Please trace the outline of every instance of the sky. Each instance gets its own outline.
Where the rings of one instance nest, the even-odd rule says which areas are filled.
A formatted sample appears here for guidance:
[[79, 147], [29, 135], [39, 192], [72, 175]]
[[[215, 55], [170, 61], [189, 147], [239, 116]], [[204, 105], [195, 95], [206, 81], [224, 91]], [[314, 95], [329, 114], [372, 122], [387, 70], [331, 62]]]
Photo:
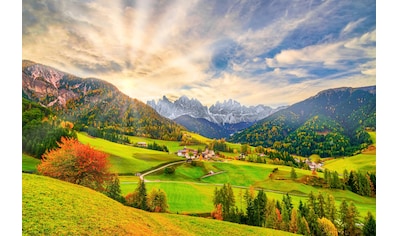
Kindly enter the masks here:
[[164, 95], [173, 100], [183, 95], [197, 99], [208, 106], [219, 101], [233, 99], [244, 105], [264, 104], [273, 107], [293, 104], [315, 95], [325, 89], [341, 87], [358, 87], [376, 85], [376, 1], [363, 0], [345, 1], [313, 0], [268, 0], [246, 1], [224, 0], [213, 1], [209, 0], [156, 1], [100, 0], [61, 1], [53, 0], [22, 0], [22, 58], [44, 64], [81, 77], [95, 77], [112, 83], [124, 93], [145, 102], [153, 99], [158, 100]]

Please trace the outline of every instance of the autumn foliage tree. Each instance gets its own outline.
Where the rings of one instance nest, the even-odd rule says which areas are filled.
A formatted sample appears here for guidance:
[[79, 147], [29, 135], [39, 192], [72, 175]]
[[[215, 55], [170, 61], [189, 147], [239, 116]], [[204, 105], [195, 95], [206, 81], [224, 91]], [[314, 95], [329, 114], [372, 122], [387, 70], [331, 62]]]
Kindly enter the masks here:
[[167, 212], [167, 211], [169, 207], [167, 203], [167, 198], [166, 194], [163, 190], [159, 189], [158, 190], [154, 189], [152, 189], [152, 190], [148, 196], [147, 199], [147, 204], [149, 211], [154, 212]]
[[93, 148], [88, 145], [84, 145], [77, 140], [72, 138], [65, 138], [64, 136], [58, 144], [59, 148], [48, 151], [42, 156], [42, 161], [38, 166], [38, 170], [41, 174], [76, 184], [82, 185], [93, 189], [97, 191], [104, 192], [106, 191], [109, 180], [112, 176], [109, 171], [109, 164], [106, 154]]
[[216, 209], [213, 209], [215, 210], [211, 212], [211, 215], [213, 219], [219, 220], [223, 220], [222, 204], [220, 202], [218, 205], [217, 203]]

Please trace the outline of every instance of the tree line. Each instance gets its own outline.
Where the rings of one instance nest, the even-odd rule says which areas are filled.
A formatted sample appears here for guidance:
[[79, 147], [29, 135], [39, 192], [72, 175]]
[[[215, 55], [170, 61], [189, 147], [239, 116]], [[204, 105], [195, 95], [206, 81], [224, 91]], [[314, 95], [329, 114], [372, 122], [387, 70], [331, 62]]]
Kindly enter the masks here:
[[57, 142], [59, 142], [62, 137], [76, 137], [76, 133], [73, 129], [73, 124], [69, 122], [63, 121], [56, 116], [48, 109], [38, 104], [23, 98], [22, 103], [22, 151], [36, 158], [40, 159], [45, 152], [58, 147]]
[[338, 207], [333, 196], [329, 194], [326, 196], [320, 192], [317, 196], [311, 191], [305, 203], [300, 200], [298, 208], [293, 207], [291, 196], [288, 193], [283, 196], [282, 201], [268, 198], [266, 194], [263, 190], [258, 190], [256, 196], [254, 188], [247, 189], [242, 197], [240, 191], [240, 201], [245, 200], [246, 209], [239, 209], [236, 205], [236, 200], [234, 193], [230, 184], [225, 184], [219, 189], [215, 188], [213, 200], [214, 208], [211, 215], [214, 219], [223, 220], [237, 223], [270, 228], [305, 235], [343, 235], [347, 236], [358, 235], [376, 235], [376, 222], [374, 217], [369, 211], [365, 218], [361, 220], [357, 209], [353, 202], [348, 202], [343, 199]]

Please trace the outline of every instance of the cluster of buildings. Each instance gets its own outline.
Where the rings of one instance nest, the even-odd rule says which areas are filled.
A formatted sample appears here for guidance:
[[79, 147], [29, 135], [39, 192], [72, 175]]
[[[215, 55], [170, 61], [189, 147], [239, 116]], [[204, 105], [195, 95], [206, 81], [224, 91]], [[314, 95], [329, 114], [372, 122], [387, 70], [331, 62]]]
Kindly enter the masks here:
[[184, 157], [187, 159], [196, 159], [201, 157], [204, 159], [208, 160], [213, 157], [215, 156], [215, 152], [213, 150], [205, 149], [206, 150], [200, 153], [196, 150], [184, 147], [182, 150], [178, 150], [177, 155], [180, 157]]
[[[314, 170], [316, 171], [320, 169], [321, 171], [323, 168], [323, 162], [317, 163], [314, 162], [309, 160], [310, 159], [306, 158], [305, 161], [303, 161], [309, 168], [310, 170], [314, 171]], [[296, 163], [297, 162], [299, 162], [302, 160], [295, 158]]]

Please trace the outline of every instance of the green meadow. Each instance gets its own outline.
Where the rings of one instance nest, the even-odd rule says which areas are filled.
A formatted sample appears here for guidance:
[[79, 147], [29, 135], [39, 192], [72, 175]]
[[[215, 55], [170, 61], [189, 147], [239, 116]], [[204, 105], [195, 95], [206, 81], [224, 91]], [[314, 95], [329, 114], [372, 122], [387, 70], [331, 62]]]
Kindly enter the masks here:
[[129, 139], [131, 143], [145, 142], [148, 144], [156, 143], [161, 146], [164, 145], [168, 147], [169, 152], [173, 153], [179, 151], [177, 150], [183, 149], [183, 148], [178, 141], [170, 141], [160, 140], [142, 137], [132, 136], [128, 136]]
[[[317, 195], [319, 191], [325, 194], [332, 194], [336, 201], [337, 208], [342, 200], [353, 201], [362, 217], [369, 211], [376, 215], [376, 198], [363, 197], [348, 191], [318, 188], [304, 184], [299, 180], [311, 175], [310, 170], [295, 169], [297, 180], [292, 180], [290, 176], [292, 167], [267, 164], [261, 164], [235, 160], [224, 160], [222, 161], [203, 161], [196, 165], [187, 163], [175, 165], [175, 172], [171, 174], [165, 174], [163, 169], [145, 177], [148, 192], [153, 188], [162, 189], [166, 192], [171, 213], [179, 212], [183, 214], [210, 213], [213, 209], [212, 199], [215, 187], [220, 187], [224, 183], [229, 183], [233, 186], [237, 207], [245, 209], [245, 203], [243, 195], [250, 186], [265, 189], [268, 198], [273, 198], [280, 201], [286, 192], [291, 196], [294, 206], [298, 206], [300, 200], [306, 203], [308, 194], [312, 192]], [[172, 161], [184, 160], [172, 152], [181, 148], [178, 142], [157, 140], [134, 137], [128, 137], [134, 142], [155, 142], [161, 145], [166, 145], [171, 152], [170, 154], [152, 150], [114, 143], [100, 138], [93, 138], [83, 133], [78, 133], [78, 138], [80, 142], [87, 144], [97, 149], [108, 153], [112, 171], [119, 174], [121, 189], [124, 196], [135, 190], [139, 178], [133, 173], [142, 172]], [[360, 154], [352, 157], [333, 159], [326, 161], [324, 167], [342, 173], [344, 169], [369, 170], [376, 170], [375, 154]], [[23, 153], [22, 165], [23, 171], [35, 171], [40, 161]], [[205, 178], [200, 178], [210, 171], [216, 172], [223, 171], [223, 173]], [[210, 140], [196, 134], [190, 134], [197, 139], [206, 142]], [[273, 173], [274, 168], [278, 168], [277, 172]], [[321, 178], [324, 173], [317, 173]]]
[[323, 167], [330, 170], [331, 171], [336, 171], [341, 175], [342, 175], [345, 169], [349, 171], [353, 170], [358, 171], [362, 171], [366, 172], [369, 171], [373, 172], [376, 171], [376, 155], [374, 154], [360, 154], [350, 157], [349, 157], [333, 159], [326, 161]]
[[154, 167], [166, 163], [181, 160], [182, 158], [176, 155], [163, 152], [130, 146], [116, 143], [112, 142], [102, 139], [98, 138], [94, 138], [83, 133], [78, 133], [78, 140], [85, 144], [89, 144], [93, 147], [110, 155], [109, 159], [111, 164], [111, 171], [120, 174], [132, 174], [153, 168]]
[[[177, 212], [191, 214], [209, 213], [214, 209], [212, 201], [215, 188], [221, 188], [222, 183], [200, 183], [190, 182], [170, 181], [168, 182], [158, 181], [146, 182], [147, 193], [153, 189], [163, 189], [167, 195], [167, 199], [169, 206], [170, 212], [175, 213]], [[326, 198], [328, 194], [334, 195], [336, 206], [338, 208], [343, 199], [354, 202], [362, 218], [366, 216], [369, 210], [375, 217], [376, 213], [376, 199], [374, 198], [360, 196], [349, 191], [311, 188], [314, 195], [318, 195], [320, 191]], [[125, 176], [120, 177], [122, 194], [125, 195], [134, 191], [137, 185], [138, 179], [136, 180], [126, 181]], [[245, 210], [246, 206], [243, 196], [247, 188], [233, 187], [237, 208]], [[308, 194], [299, 196], [294, 194], [289, 194], [295, 207], [299, 207], [299, 201], [305, 203], [307, 202]], [[282, 200], [284, 193], [278, 193], [268, 189], [263, 189], [269, 199]], [[287, 183], [282, 183], [288, 185]]]
[[294, 235], [287, 232], [258, 227], [237, 224], [198, 217], [194, 217], [174, 214], [151, 213], [125, 206], [111, 199], [100, 193], [85, 187], [43, 176], [27, 174], [22, 174], [22, 235], [145, 235], [208, 235], [212, 234], [219, 235]]
[[[145, 177], [145, 179], [152, 182], [146, 182], [147, 189], [149, 192], [152, 188], [163, 189], [167, 194], [171, 212], [183, 212], [192, 214], [209, 212], [213, 210], [212, 200], [215, 187], [220, 187], [225, 183], [230, 183], [233, 187], [235, 194], [237, 206], [245, 209], [246, 206], [239, 200], [241, 195], [241, 201], [244, 192], [251, 186], [257, 189], [264, 189], [269, 197], [277, 200], [281, 200], [284, 194], [288, 193], [292, 198], [294, 206], [298, 207], [300, 199], [305, 203], [310, 192], [316, 195], [321, 192], [326, 196], [329, 194], [333, 195], [336, 201], [337, 207], [344, 198], [347, 201], [353, 201], [357, 207], [361, 216], [366, 216], [368, 211], [375, 215], [376, 213], [376, 198], [364, 197], [347, 190], [336, 190], [320, 188], [304, 184], [290, 178], [291, 167], [265, 164], [261, 164], [239, 161], [217, 162], [208, 162], [204, 161], [202, 166], [193, 166], [187, 163], [178, 165], [173, 174], [165, 174], [163, 170], [151, 174]], [[121, 188], [124, 195], [128, 193], [133, 192], [137, 185], [138, 177], [128, 179], [128, 176], [121, 176]], [[295, 169], [298, 179], [312, 174], [310, 170]], [[225, 171], [224, 173], [200, 179], [200, 177], [208, 173], [209, 170], [218, 171]], [[274, 178], [270, 180], [269, 175], [276, 167], [279, 170], [274, 174]]]
[[28, 155], [23, 153], [22, 156], [22, 171], [31, 172], [36, 172], [37, 170], [37, 165], [40, 164], [40, 160]]

